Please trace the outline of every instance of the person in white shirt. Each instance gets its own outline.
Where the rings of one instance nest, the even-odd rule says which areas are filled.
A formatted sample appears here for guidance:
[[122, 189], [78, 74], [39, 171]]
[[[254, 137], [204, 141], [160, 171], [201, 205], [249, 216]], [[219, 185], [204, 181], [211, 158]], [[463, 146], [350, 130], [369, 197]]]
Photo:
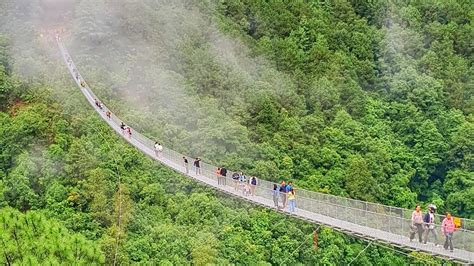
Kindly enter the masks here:
[[161, 157], [161, 154], [163, 150], [163, 146], [160, 143], [156, 142], [155, 143], [154, 147], [155, 149], [155, 153], [156, 157], [159, 157], [157, 158]]
[[429, 235], [430, 231], [433, 234], [434, 238], [435, 243], [434, 241], [435, 246], [438, 246], [438, 237], [437, 233], [435, 229], [435, 221], [434, 214], [436, 210], [436, 206], [431, 204], [428, 207], [428, 212], [425, 214], [424, 219], [424, 239], [423, 243], [426, 244], [428, 240]]

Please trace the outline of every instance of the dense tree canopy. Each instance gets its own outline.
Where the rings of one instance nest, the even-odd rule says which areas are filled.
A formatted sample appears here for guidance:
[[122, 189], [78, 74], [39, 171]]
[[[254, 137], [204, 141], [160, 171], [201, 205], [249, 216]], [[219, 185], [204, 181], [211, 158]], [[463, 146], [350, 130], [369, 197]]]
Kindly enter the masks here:
[[30, 265], [37, 264], [77, 264], [82, 265], [101, 264], [105, 262], [104, 257], [97, 244], [92, 241], [85, 239], [81, 234], [72, 234], [62, 225], [55, 221], [49, 220], [40, 212], [34, 211], [23, 214], [16, 210], [9, 208], [3, 208], [0, 212], [0, 226], [2, 230], [0, 234], [2, 254], [0, 257], [0, 262], [5, 265], [20, 264], [26, 264]]
[[[124, 121], [169, 147], [231, 169], [239, 169], [269, 180], [292, 179], [297, 187], [411, 209], [417, 203], [437, 203], [439, 210], [474, 219], [474, 148], [472, 24], [473, 14], [471, 1], [263, 1], [258, 0], [206, 1], [67, 1], [51, 8], [51, 1], [5, 0], [0, 5], [0, 91], [0, 206], [9, 206], [24, 212], [40, 210], [41, 215], [101, 247], [101, 255], [90, 257], [95, 261], [195, 264], [310, 264], [316, 260], [322, 264], [347, 264], [365, 247], [364, 243], [325, 228], [321, 228], [318, 252], [312, 248], [310, 239], [314, 226], [232, 200], [193, 183], [155, 164], [121, 141], [89, 109], [81, 95], [73, 86], [48, 35], [50, 29], [65, 28], [63, 37], [80, 69], [94, 90]], [[358, 259], [360, 264], [386, 265], [416, 263], [414, 259], [400, 256], [381, 247], [371, 246]], [[123, 212], [118, 214], [119, 201]]]

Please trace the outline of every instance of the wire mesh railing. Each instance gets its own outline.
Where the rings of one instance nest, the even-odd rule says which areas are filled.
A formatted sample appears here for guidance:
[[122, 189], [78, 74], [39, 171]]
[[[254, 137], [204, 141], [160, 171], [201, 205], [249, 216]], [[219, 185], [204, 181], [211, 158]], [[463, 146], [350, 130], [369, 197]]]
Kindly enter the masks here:
[[[305, 211], [357, 225], [365, 227], [375, 235], [381, 232], [386, 232], [401, 240], [406, 240], [412, 229], [411, 215], [412, 210], [368, 202], [300, 189], [296, 190], [296, 200], [297, 212]], [[213, 186], [223, 188], [241, 194], [246, 197], [253, 197], [244, 194], [244, 190], [248, 190], [247, 186], [252, 186], [247, 182], [237, 181], [231, 178], [234, 172], [228, 171], [226, 177], [221, 177], [216, 174], [217, 167], [201, 161], [199, 169], [193, 166], [193, 158], [179, 153], [171, 149], [164, 147], [162, 152], [159, 152], [159, 157], [173, 163], [182, 173], [192, 176], [199, 170], [199, 175], [206, 177], [214, 182]], [[474, 253], [474, 233], [472, 229], [474, 225], [474, 221], [469, 219], [462, 219], [462, 227], [456, 230], [453, 237], [455, 248]], [[87, 84], [80, 84], [84, 80], [78, 71], [66, 49], [57, 38], [58, 45], [71, 74], [75, 79], [76, 84], [84, 90], [86, 96], [92, 105], [98, 98], [92, 91]], [[255, 195], [272, 202], [274, 195], [273, 187], [275, 183], [264, 180], [258, 180], [258, 184], [254, 187]], [[444, 240], [440, 228], [442, 215], [436, 215], [438, 221], [435, 226], [435, 231], [438, 235], [437, 241], [432, 234], [427, 245], [423, 245], [423, 250], [438, 253], [440, 248], [433, 244], [442, 245]], [[132, 141], [137, 141], [146, 149], [148, 149], [148, 154], [153, 154], [155, 141], [132, 129], [132, 134], [125, 137]], [[112, 111], [108, 117], [105, 113], [110, 110], [102, 102], [101, 115], [113, 127], [117, 130], [122, 122]], [[278, 192], [278, 202], [282, 203], [282, 195]], [[188, 159], [188, 166], [184, 164], [183, 156]], [[469, 261], [473, 260], [472, 253], [469, 253]], [[127, 132], [122, 131], [122, 134], [127, 135]]]

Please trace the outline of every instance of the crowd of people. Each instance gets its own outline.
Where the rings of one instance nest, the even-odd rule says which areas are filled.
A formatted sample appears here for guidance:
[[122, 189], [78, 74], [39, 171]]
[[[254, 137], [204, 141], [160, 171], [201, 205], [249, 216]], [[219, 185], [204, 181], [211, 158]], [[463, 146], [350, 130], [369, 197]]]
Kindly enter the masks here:
[[[71, 68], [75, 78], [79, 83], [82, 88], [86, 88], [87, 86], [86, 82], [82, 79], [81, 78], [78, 71], [77, 70], [73, 65], [73, 63], [71, 57], [67, 55], [66, 60], [68, 64], [69, 67]], [[97, 99], [94, 99], [94, 102], [97, 108], [103, 112], [105, 111], [105, 114], [108, 120], [112, 120], [111, 119], [112, 114], [110, 110], [105, 110], [103, 103]], [[132, 136], [132, 129], [128, 126], [127, 126], [122, 122], [121, 122], [120, 126], [123, 135], [128, 135], [129, 138], [133, 137]], [[59, 36], [57, 34], [57, 37], [59, 41]]]
[[[235, 191], [239, 191], [240, 190], [243, 195], [246, 196], [255, 196], [256, 194], [256, 188], [258, 185], [258, 179], [254, 176], [247, 176], [241, 171], [239, 172], [235, 172], [231, 175], [232, 185], [233, 186]], [[227, 171], [225, 168], [220, 168], [220, 172], [218, 167], [217, 177], [221, 179], [220, 185], [226, 185]]]
[[280, 209], [285, 209], [288, 205], [288, 210], [291, 212], [295, 212], [296, 208], [296, 204], [295, 191], [294, 187], [293, 182], [289, 181], [287, 184], [284, 180], [279, 184], [274, 184], [273, 186], [272, 195], [274, 206], [275, 208]]
[[[428, 207], [428, 211], [424, 215], [421, 210], [421, 206], [418, 204], [412, 214], [411, 221], [412, 223], [410, 229], [410, 241], [414, 241], [413, 240], [417, 234], [419, 243], [427, 244], [430, 233], [434, 238], [434, 242], [435, 246], [438, 246], [438, 234], [436, 229], [435, 218], [436, 206], [431, 203]], [[459, 225], [456, 224], [454, 220], [455, 219], [448, 211], [441, 223], [441, 232], [445, 237], [445, 241], [443, 246], [445, 250], [449, 250], [453, 253], [453, 233], [457, 230]]]

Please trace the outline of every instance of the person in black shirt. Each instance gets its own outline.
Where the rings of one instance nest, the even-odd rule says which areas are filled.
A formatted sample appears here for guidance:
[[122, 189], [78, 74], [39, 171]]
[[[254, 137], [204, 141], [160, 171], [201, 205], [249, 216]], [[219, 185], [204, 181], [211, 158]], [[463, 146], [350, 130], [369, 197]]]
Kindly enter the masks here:
[[122, 134], [126, 134], [125, 133], [126, 126], [122, 121], [120, 127], [122, 131]]
[[189, 174], [189, 167], [187, 158], [184, 156], [183, 155], [183, 160], [186, 172], [186, 174]]
[[197, 157], [194, 161], [194, 165], [196, 173], [196, 175], [197, 175], [201, 174], [200, 163], [200, 159], [198, 158]]
[[221, 182], [219, 182], [223, 185], [226, 185], [226, 179], [227, 169], [223, 167], [222, 169], [221, 167], [220, 174]]

